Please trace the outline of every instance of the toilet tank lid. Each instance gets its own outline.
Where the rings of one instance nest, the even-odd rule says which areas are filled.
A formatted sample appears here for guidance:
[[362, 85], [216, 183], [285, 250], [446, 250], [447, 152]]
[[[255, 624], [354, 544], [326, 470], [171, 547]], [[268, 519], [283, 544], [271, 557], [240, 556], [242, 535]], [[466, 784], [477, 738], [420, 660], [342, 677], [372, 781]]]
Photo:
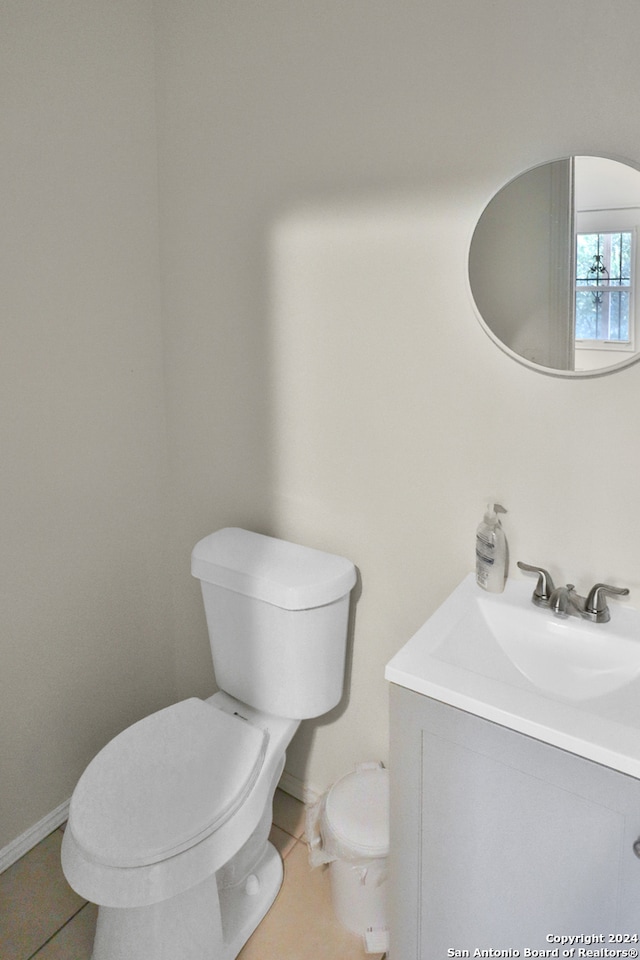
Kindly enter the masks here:
[[307, 609], [326, 605], [348, 594], [356, 582], [355, 566], [346, 558], [238, 528], [224, 528], [200, 540], [192, 551], [191, 571], [193, 576], [201, 580], [253, 598], [262, 600], [284, 609], [294, 610]]

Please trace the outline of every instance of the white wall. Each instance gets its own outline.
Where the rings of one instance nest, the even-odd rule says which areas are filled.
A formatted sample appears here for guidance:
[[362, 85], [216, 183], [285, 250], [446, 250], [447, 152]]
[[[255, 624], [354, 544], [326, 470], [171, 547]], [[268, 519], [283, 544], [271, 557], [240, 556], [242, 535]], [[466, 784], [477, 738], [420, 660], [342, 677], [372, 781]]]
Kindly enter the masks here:
[[147, 1], [4, 0], [0, 8], [0, 159], [2, 202], [0, 234], [0, 517], [0, 849], [67, 799], [86, 762], [121, 727], [173, 699], [173, 648], [165, 587], [166, 469], [162, 347], [159, 314], [156, 148], [154, 101], [153, 21]]
[[[169, 422], [176, 511], [173, 566], [176, 619], [183, 624], [181, 690], [208, 689], [210, 675], [203, 619], [183, 560], [195, 537], [224, 523], [239, 523], [346, 554], [358, 564], [362, 582], [355, 620], [350, 697], [327, 721], [305, 724], [287, 760], [289, 773], [321, 788], [359, 759], [387, 756], [385, 663], [473, 564], [474, 530], [489, 496], [507, 505], [512, 557], [542, 564], [582, 587], [599, 578], [625, 584], [640, 598], [640, 510], [637, 500], [640, 365], [611, 378], [582, 382], [553, 381], [519, 366], [495, 348], [478, 326], [466, 287], [465, 253], [476, 219], [497, 188], [527, 167], [568, 154], [601, 154], [640, 159], [636, 103], [640, 77], [636, 46], [640, 13], [635, 0], [615, 0], [604, 10], [595, 0], [517, 4], [512, 1], [438, 0], [211, 3], [207, 0], [158, 0], [162, 227], [165, 255]], [[596, 62], [605, 62], [616, 97], [592, 97]]]

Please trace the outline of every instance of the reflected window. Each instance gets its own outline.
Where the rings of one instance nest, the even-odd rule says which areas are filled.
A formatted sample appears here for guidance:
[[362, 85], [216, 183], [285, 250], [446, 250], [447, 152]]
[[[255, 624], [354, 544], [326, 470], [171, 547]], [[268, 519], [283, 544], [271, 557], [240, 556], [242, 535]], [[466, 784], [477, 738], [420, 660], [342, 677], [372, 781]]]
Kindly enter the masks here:
[[576, 346], [603, 348], [632, 347], [633, 333], [632, 309], [635, 280], [633, 273], [633, 231], [614, 231], [595, 233], [578, 233], [576, 237], [576, 262], [575, 325]]

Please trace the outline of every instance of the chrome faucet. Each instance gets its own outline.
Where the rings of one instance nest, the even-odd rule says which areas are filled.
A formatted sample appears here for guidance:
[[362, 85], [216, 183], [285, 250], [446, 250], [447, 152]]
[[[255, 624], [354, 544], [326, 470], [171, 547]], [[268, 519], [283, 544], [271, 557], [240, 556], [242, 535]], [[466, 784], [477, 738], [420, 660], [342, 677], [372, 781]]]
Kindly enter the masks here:
[[520, 569], [538, 574], [538, 581], [532, 596], [532, 602], [539, 606], [549, 607], [554, 616], [561, 618], [576, 616], [597, 623], [609, 622], [611, 615], [605, 596], [627, 596], [630, 591], [626, 588], [621, 588], [601, 583], [594, 584], [586, 598], [577, 595], [573, 583], [556, 588], [549, 573], [543, 568], [527, 564], [519, 561], [517, 565]]

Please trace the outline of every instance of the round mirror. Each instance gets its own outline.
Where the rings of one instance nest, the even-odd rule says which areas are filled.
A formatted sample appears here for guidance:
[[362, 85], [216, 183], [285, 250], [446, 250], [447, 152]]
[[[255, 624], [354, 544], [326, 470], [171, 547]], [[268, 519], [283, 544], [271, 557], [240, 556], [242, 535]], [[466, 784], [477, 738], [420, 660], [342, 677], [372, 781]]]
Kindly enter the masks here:
[[640, 170], [623, 163], [606, 158], [577, 156], [545, 163], [524, 173], [503, 187], [487, 205], [474, 231], [469, 251], [469, 279], [473, 297], [487, 333], [502, 349], [526, 365], [555, 376], [582, 377], [603, 375], [635, 362], [640, 355], [640, 255], [638, 240], [640, 221]]

